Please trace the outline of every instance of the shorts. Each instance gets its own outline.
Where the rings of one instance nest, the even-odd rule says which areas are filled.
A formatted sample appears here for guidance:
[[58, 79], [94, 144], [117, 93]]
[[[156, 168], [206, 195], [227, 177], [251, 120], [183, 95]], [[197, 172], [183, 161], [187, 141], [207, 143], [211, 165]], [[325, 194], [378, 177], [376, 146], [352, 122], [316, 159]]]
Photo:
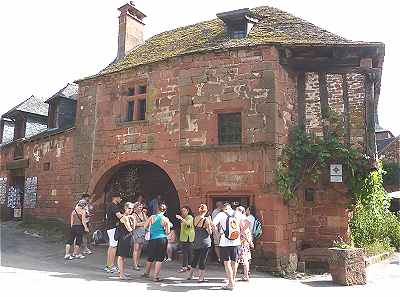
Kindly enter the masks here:
[[225, 247], [220, 247], [221, 262], [222, 261], [232, 261], [236, 262], [239, 258], [240, 250], [240, 246], [223, 246]]
[[161, 238], [157, 239], [153, 239], [148, 241], [147, 260], [149, 262], [163, 262], [167, 256], [167, 245], [168, 243], [167, 238]]
[[213, 238], [214, 246], [217, 246], [218, 247], [220, 243], [221, 235], [221, 233], [217, 230], [213, 230]]
[[75, 244], [80, 247], [81, 246], [83, 241], [84, 227], [83, 225], [73, 225], [71, 228], [70, 237], [68, 241], [67, 240], [67, 244], [72, 245], [73, 245], [75, 241]]
[[117, 247], [118, 243], [119, 242], [114, 239], [114, 233], [115, 235], [116, 228], [112, 228], [114, 229], [108, 229], [107, 232], [109, 239], [109, 247]]
[[177, 242], [172, 242], [174, 243], [168, 243], [168, 248], [172, 250], [173, 252], [179, 249], [177, 248], [179, 247]]

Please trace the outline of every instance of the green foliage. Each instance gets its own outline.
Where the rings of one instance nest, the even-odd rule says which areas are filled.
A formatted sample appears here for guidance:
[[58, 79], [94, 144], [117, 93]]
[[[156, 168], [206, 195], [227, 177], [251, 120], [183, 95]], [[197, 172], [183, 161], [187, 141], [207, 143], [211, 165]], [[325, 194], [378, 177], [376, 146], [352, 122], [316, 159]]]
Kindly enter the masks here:
[[364, 247], [365, 254], [368, 256], [372, 256], [380, 254], [387, 252], [394, 252], [394, 248], [391, 246], [390, 241], [391, 240], [385, 239], [381, 241], [375, 241], [375, 242]]
[[400, 186], [400, 166], [399, 164], [391, 163], [384, 163], [383, 166], [383, 168], [386, 173], [384, 177], [384, 184], [388, 186]]
[[345, 241], [342, 237], [338, 237], [338, 240], [336, 240], [333, 242], [333, 246], [337, 248], [346, 249], [354, 248], [353, 242], [348, 243], [348, 242]]
[[357, 150], [349, 147], [341, 143], [333, 136], [326, 140], [306, 133], [303, 129], [296, 129], [292, 132], [290, 145], [284, 146], [278, 168], [276, 172], [276, 181], [278, 189], [286, 201], [288, 201], [295, 198], [295, 193], [304, 181], [307, 178], [316, 183], [324, 169], [328, 167], [331, 161], [342, 163], [347, 172], [347, 176], [346, 180], [350, 189], [354, 188], [356, 184], [356, 179], [363, 175], [368, 165], [368, 159]]
[[398, 217], [393, 213], [389, 211], [390, 199], [383, 187], [383, 178], [384, 172], [380, 164], [377, 170], [371, 171], [364, 179], [360, 181], [358, 189], [354, 192], [356, 203], [350, 225], [353, 240], [356, 246], [361, 247], [365, 247], [388, 243], [390, 245], [396, 247], [400, 247], [400, 223]]
[[[389, 250], [389, 246], [400, 247], [400, 222], [398, 217], [389, 211], [390, 199], [383, 186], [383, 178], [385, 171], [379, 161], [377, 168], [372, 168], [368, 158], [359, 151], [343, 144], [335, 137], [341, 137], [340, 131], [331, 135], [327, 140], [307, 134], [303, 129], [297, 129], [292, 133], [291, 142], [283, 148], [278, 168], [276, 172], [276, 181], [279, 192], [283, 195], [285, 202], [295, 199], [298, 188], [308, 179], [317, 183], [324, 169], [334, 162], [342, 164], [345, 176], [345, 181], [352, 199], [351, 207], [353, 211], [353, 216], [350, 222], [351, 236], [351, 242], [347, 243], [342, 240], [335, 241], [334, 245], [341, 248], [362, 247], [371, 253], [380, 250]], [[386, 170], [393, 172], [390, 166], [385, 166]]]

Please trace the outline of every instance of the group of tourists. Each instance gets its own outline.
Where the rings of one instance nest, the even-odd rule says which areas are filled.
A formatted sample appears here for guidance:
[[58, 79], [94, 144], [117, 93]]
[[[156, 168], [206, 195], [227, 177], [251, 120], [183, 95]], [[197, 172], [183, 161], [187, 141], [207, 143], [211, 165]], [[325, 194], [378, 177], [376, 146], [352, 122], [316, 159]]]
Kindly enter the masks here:
[[[106, 211], [106, 225], [108, 240], [107, 261], [104, 270], [108, 273], [118, 273], [119, 279], [125, 280], [130, 278], [125, 272], [125, 262], [126, 258], [132, 258], [133, 270], [141, 270], [140, 261], [142, 252], [145, 246], [147, 259], [142, 276], [157, 282], [161, 281], [160, 275], [162, 263], [171, 261], [180, 246], [182, 254], [182, 266], [177, 272], [186, 274], [185, 279], [192, 280], [196, 276], [199, 283], [207, 281], [205, 277], [207, 260], [210, 250], [213, 244], [218, 262], [224, 265], [226, 276], [226, 285], [221, 289], [232, 290], [235, 286], [237, 270], [239, 265], [243, 265], [243, 272], [242, 281], [249, 281], [250, 271], [251, 252], [254, 247], [254, 239], [261, 235], [261, 224], [254, 214], [254, 209], [241, 206], [233, 208], [230, 203], [217, 202], [216, 207], [209, 216], [207, 204], [200, 204], [195, 215], [188, 206], [183, 206], [175, 217], [179, 226], [174, 226], [167, 216], [167, 206], [159, 196], [149, 202], [147, 207], [141, 194], [134, 202], [127, 202], [121, 207], [122, 198], [116, 193]], [[67, 243], [65, 258], [69, 260], [75, 258], [81, 259], [85, 257], [81, 252], [81, 246], [84, 246], [83, 253], [89, 254], [88, 240], [84, 240], [85, 234], [89, 234], [90, 217], [93, 215], [90, 197], [87, 195], [80, 200], [71, 214], [71, 235]], [[73, 254], [69, 251], [74, 244]]]

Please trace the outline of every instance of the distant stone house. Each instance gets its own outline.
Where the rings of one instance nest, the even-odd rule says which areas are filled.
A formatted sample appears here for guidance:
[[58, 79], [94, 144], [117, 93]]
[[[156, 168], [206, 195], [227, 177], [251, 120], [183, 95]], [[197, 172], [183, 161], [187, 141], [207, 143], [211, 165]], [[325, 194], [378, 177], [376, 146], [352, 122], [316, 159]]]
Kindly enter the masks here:
[[379, 125], [378, 119], [376, 122], [377, 124], [375, 129], [377, 146], [379, 157], [385, 165], [387, 171], [390, 170], [384, 178], [385, 182], [385, 187], [388, 192], [394, 192], [400, 190], [400, 135], [395, 137], [391, 131], [384, 129]]
[[[275, 185], [275, 173], [282, 146], [287, 144], [290, 131], [297, 126], [322, 137], [327, 137], [331, 128], [326, 110], [334, 111], [344, 132], [342, 141], [374, 157], [377, 153], [374, 126], [374, 120], [379, 93], [384, 51], [383, 43], [350, 41], [285, 12], [271, 7], [262, 7], [219, 13], [215, 19], [161, 33], [143, 41], [144, 15], [131, 2], [120, 8], [117, 60], [97, 74], [77, 81], [79, 88], [76, 104], [75, 126], [66, 130], [37, 136], [24, 144], [24, 157], [30, 165], [24, 168], [26, 177], [37, 177], [37, 202], [26, 213], [42, 217], [57, 216], [67, 218], [74, 201], [84, 192], [94, 193], [96, 197], [97, 221], [102, 223], [104, 206], [109, 202], [111, 192], [120, 191], [125, 200], [133, 200], [135, 194], [142, 193], [147, 199], [159, 194], [168, 203], [171, 219], [183, 204], [196, 209], [200, 203], [208, 203], [211, 208], [218, 201], [229, 201], [233, 204], [254, 205], [263, 223], [264, 233], [257, 247], [266, 258], [262, 264], [271, 270], [280, 270], [295, 265], [300, 251], [312, 247], [329, 247], [338, 236], [346, 236], [348, 229], [348, 193], [343, 183], [322, 182], [299, 191], [297, 201], [286, 205]], [[16, 147], [12, 144], [1, 148], [0, 177], [8, 179], [7, 186], [12, 185], [12, 171], [6, 165], [13, 162], [10, 152]], [[53, 106], [50, 98], [50, 123], [57, 122], [54, 112], [63, 108]]]

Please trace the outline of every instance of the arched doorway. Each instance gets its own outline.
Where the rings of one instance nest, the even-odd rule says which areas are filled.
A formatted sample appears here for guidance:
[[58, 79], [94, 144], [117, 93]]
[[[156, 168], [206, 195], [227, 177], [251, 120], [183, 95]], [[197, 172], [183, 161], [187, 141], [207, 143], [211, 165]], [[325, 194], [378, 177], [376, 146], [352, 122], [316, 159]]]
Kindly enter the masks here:
[[113, 192], [119, 192], [124, 202], [134, 201], [139, 194], [143, 195], [147, 203], [158, 195], [161, 195], [161, 200], [167, 204], [168, 208], [167, 215], [175, 225], [176, 221], [175, 216], [179, 211], [180, 206], [178, 193], [173, 182], [166, 172], [160, 166], [148, 161], [129, 161], [117, 165], [108, 170], [97, 183], [94, 190], [98, 197], [103, 197], [102, 210], [99, 210], [96, 220], [104, 219], [105, 210], [111, 202], [111, 196]]

